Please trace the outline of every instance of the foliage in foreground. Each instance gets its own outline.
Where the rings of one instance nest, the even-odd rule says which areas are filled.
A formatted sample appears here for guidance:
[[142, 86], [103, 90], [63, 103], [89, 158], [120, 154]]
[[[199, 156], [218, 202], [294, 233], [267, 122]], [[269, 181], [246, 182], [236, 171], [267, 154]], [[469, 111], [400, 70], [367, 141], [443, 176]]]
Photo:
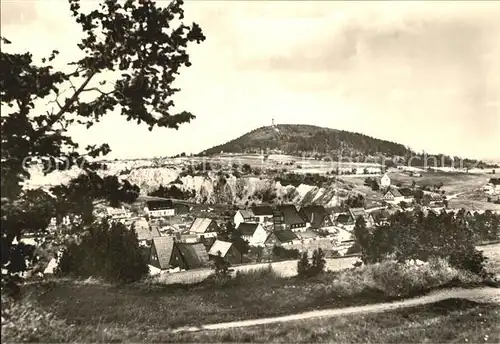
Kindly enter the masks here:
[[421, 212], [401, 212], [391, 215], [388, 222], [378, 226], [372, 231], [368, 230], [362, 217], [357, 219], [354, 231], [357, 242], [361, 247], [362, 259], [365, 264], [375, 263], [394, 258], [400, 262], [415, 260], [428, 261], [432, 258], [442, 258], [449, 262], [452, 266], [479, 274], [485, 274], [484, 265], [487, 259], [475, 246], [475, 233], [469, 224], [473, 217], [467, 215], [463, 209], [456, 214], [443, 212], [438, 215], [431, 212], [426, 216]]
[[[88, 160], [109, 153], [111, 149], [108, 144], [97, 145], [92, 142], [86, 147], [81, 147], [71, 137], [69, 129], [78, 126], [89, 128], [115, 110], [124, 120], [147, 124], [149, 131], [155, 127], [176, 129], [195, 118], [191, 113], [184, 111], [177, 113], [173, 111], [174, 103], [172, 96], [179, 91], [173, 84], [181, 69], [191, 65], [186, 47], [193, 42], [200, 43], [206, 39], [197, 23], [185, 25], [182, 0], [175, 0], [162, 8], [152, 0], [123, 2], [115, 0], [102, 1], [89, 12], [82, 9], [80, 0], [69, 0], [69, 14], [81, 28], [84, 38], [77, 44], [81, 58], [70, 61], [57, 61], [59, 52], [55, 50], [40, 61], [35, 61], [31, 53], [18, 53], [9, 51], [10, 40], [1, 36], [2, 48], [0, 54], [0, 89], [2, 110], [1, 123], [1, 194], [2, 202], [1, 237], [2, 259], [2, 291], [19, 292], [19, 274], [29, 269], [35, 256], [33, 248], [20, 242], [25, 233], [34, 233], [43, 238], [52, 240], [46, 229], [52, 216], [59, 221], [67, 216], [78, 218], [56, 236], [63, 237], [67, 234], [84, 233], [92, 221], [93, 201], [99, 200], [104, 194], [95, 191], [107, 190], [104, 195], [118, 195], [130, 199], [136, 197], [137, 189], [112, 177], [104, 180], [96, 173], [102, 166]], [[41, 165], [45, 174], [60, 170], [68, 170], [74, 167], [81, 169], [80, 183], [58, 188], [59, 194], [54, 198], [40, 190], [35, 195], [22, 188], [30, 178], [29, 167]], [[53, 61], [62, 66], [70, 66], [71, 70], [58, 70], [52, 65]], [[109, 200], [115, 204], [123, 199], [119, 197]], [[41, 197], [45, 198], [45, 202], [38, 202]], [[108, 187], [115, 189], [115, 194]]]
[[178, 333], [167, 337], [160, 334], [152, 334], [148, 337], [148, 341], [186, 342], [213, 343], [218, 342], [239, 343], [243, 342], [266, 343], [272, 342], [293, 343], [421, 343], [425, 342], [440, 343], [449, 342], [496, 343], [500, 335], [500, 307], [492, 304], [481, 304], [465, 300], [451, 299], [433, 304], [381, 313], [362, 315], [351, 315], [326, 319], [314, 319], [242, 328], [210, 331], [203, 331], [195, 333]]
[[60, 275], [78, 278], [83, 278], [94, 277], [101, 278], [107, 281], [129, 283], [140, 280], [148, 274], [148, 267], [140, 248], [135, 231], [132, 231], [120, 223], [115, 222], [110, 223], [104, 220], [94, 224], [83, 237], [80, 243], [75, 242], [69, 245], [63, 254], [58, 268]]
[[[165, 286], [141, 283], [119, 287], [98, 283], [88, 284], [80, 282], [58, 281], [44, 288], [38, 297], [29, 297], [10, 311], [10, 320], [2, 324], [2, 338], [14, 343], [29, 338], [34, 342], [98, 342], [129, 341], [133, 342], [156, 341], [197, 341], [201, 342], [240, 341], [250, 341], [288, 340], [299, 323], [286, 324], [284, 329], [277, 334], [273, 334], [275, 325], [256, 328], [256, 332], [244, 329], [193, 334], [172, 334], [163, 330], [183, 326], [283, 315], [324, 308], [342, 307], [387, 301], [414, 296], [431, 289], [449, 285], [468, 285], [482, 282], [478, 276], [452, 267], [443, 259], [421, 264], [402, 264], [390, 261], [334, 273], [327, 272], [307, 280], [296, 278], [279, 278], [271, 268], [243, 273], [239, 272], [224, 285], [230, 288], [214, 288], [214, 280], [208, 280], [196, 286]], [[341, 341], [345, 338], [374, 341], [371, 337], [361, 337], [374, 330], [368, 326], [350, 326], [344, 337], [328, 337], [343, 329], [338, 327], [332, 332], [332, 319], [327, 319], [324, 324], [321, 320], [307, 321], [297, 338], [304, 341]], [[387, 323], [373, 324], [374, 328], [381, 328], [389, 332], [408, 319], [397, 314]], [[467, 327], [468, 322], [457, 321], [461, 329], [474, 332], [473, 328]], [[391, 336], [404, 333], [399, 327]], [[448, 314], [453, 308], [448, 307], [443, 313]], [[373, 319], [380, 319], [381, 314], [376, 314]], [[427, 337], [437, 341], [442, 337]], [[55, 315], [47, 315], [48, 308]], [[33, 329], [45, 326], [39, 331]], [[384, 337], [376, 337], [377, 342]], [[258, 335], [264, 329], [264, 335]], [[470, 338], [478, 338], [476, 334]]]
[[325, 268], [326, 261], [324, 258], [324, 254], [321, 248], [313, 251], [312, 259], [311, 263], [309, 260], [307, 251], [303, 252], [301, 257], [297, 263], [297, 271], [298, 277], [303, 278], [311, 277], [316, 276], [321, 273], [324, 272]]

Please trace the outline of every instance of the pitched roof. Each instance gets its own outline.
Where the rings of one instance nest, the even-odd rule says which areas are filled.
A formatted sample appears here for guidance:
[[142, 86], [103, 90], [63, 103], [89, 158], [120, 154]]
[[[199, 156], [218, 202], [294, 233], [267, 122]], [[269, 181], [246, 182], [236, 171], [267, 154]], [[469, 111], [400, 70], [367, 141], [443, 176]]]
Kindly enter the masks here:
[[325, 208], [321, 205], [310, 205], [301, 208], [300, 211], [301, 216], [305, 219], [311, 224], [311, 228], [318, 229], [322, 226], [323, 222], [327, 216], [327, 214]]
[[413, 196], [413, 191], [411, 189], [407, 188], [401, 188], [397, 191], [399, 191], [401, 195], [406, 196]]
[[337, 222], [341, 223], [345, 223], [352, 222], [352, 218], [350, 214], [339, 214], [336, 219]]
[[191, 269], [198, 268], [203, 266], [209, 261], [208, 254], [204, 245], [200, 243], [190, 244], [180, 243], [176, 243], [177, 246], [188, 268]]
[[240, 223], [238, 227], [237, 226], [237, 231], [238, 231], [244, 236], [253, 236], [254, 233], [259, 225], [258, 223]]
[[210, 249], [208, 253], [210, 255], [217, 256], [219, 251], [221, 253], [221, 257], [225, 257], [231, 247], [232, 243], [220, 240], [216, 240]]
[[254, 212], [253, 214], [252, 210], [248, 209], [242, 209], [244, 210], [239, 210], [240, 213], [244, 219], [246, 219], [255, 217]]
[[289, 242], [295, 240], [299, 239], [298, 238], [296, 234], [290, 230], [279, 230], [273, 232], [277, 239], [281, 242]]
[[302, 218], [300, 214], [298, 212], [295, 206], [291, 204], [287, 205], [281, 205], [277, 207], [278, 209], [282, 214], [284, 218], [284, 223], [288, 225], [301, 224], [305, 224], [306, 220]]
[[157, 237], [153, 238], [153, 245], [156, 251], [157, 256], [159, 265], [161, 269], [167, 269], [170, 265], [170, 263], [174, 247], [174, 241], [173, 237], [167, 236], [163, 237]]
[[350, 208], [349, 211], [352, 217], [352, 218], [356, 220], [359, 216], [366, 217], [367, 215], [367, 213], [365, 209], [363, 208]]
[[191, 224], [190, 232], [201, 233], [205, 233], [212, 222], [213, 220], [209, 218], [196, 218], [192, 225]]
[[136, 233], [139, 241], [146, 240], [151, 240], [156, 237], [160, 237], [160, 234], [158, 230], [158, 227], [154, 226], [150, 226], [146, 219], [140, 219], [133, 222], [132, 225], [135, 230]]
[[397, 189], [391, 188], [392, 189], [388, 190], [388, 194], [390, 192], [395, 197], [402, 197], [402, 195]]
[[147, 201], [146, 204], [149, 210], [155, 210], [166, 209], [170, 209], [174, 208], [173, 202], [170, 200], [154, 200], [150, 201]]
[[271, 206], [263, 205], [260, 205], [256, 206], [250, 207], [254, 215], [257, 216], [272, 216], [273, 214], [273, 210]]

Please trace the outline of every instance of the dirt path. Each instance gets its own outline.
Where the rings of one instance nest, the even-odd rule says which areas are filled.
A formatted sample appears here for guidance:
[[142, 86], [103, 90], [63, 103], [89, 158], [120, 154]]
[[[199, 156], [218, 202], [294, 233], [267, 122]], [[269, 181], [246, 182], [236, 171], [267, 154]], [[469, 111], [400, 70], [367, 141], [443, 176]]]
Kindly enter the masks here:
[[363, 314], [380, 312], [423, 305], [437, 302], [452, 298], [457, 298], [466, 299], [477, 302], [488, 303], [495, 303], [500, 304], [500, 289], [494, 288], [477, 288], [475, 289], [454, 289], [438, 291], [421, 297], [394, 302], [388, 303], [383, 303], [352, 307], [312, 311], [290, 315], [277, 317], [256, 319], [221, 323], [204, 325], [197, 327], [184, 327], [173, 330], [174, 333], [181, 332], [193, 332], [205, 330], [211, 330], [253, 326], [273, 323], [294, 321], [322, 317], [331, 317], [355, 314]]

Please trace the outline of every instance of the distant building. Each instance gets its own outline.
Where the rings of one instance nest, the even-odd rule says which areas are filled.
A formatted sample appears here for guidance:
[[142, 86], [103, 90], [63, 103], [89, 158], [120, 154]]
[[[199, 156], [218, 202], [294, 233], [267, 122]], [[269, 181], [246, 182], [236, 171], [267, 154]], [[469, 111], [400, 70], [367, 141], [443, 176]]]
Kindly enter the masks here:
[[263, 205], [252, 206], [251, 209], [252, 211], [254, 216], [258, 218], [260, 223], [271, 222], [273, 217], [273, 210], [271, 206]]
[[158, 217], [175, 216], [175, 208], [171, 200], [155, 200], [153, 201], [147, 201], [144, 210], [148, 216], [153, 217]]
[[236, 247], [230, 242], [223, 241], [219, 240], [216, 240], [208, 252], [209, 258], [215, 257], [219, 255], [226, 260], [229, 264], [242, 264], [242, 255]]
[[361, 216], [365, 221], [367, 227], [369, 228], [374, 226], [375, 222], [373, 217], [371, 213], [367, 212], [364, 208], [349, 208], [349, 213], [355, 224], [356, 219]]
[[300, 240], [294, 232], [290, 230], [276, 230], [271, 233], [270, 233], [265, 242], [266, 247], [267, 246], [286, 246], [290, 245], [299, 244]]
[[208, 218], [196, 218], [188, 231], [192, 234], [196, 234], [200, 238], [205, 238], [216, 237], [220, 229], [220, 228], [215, 220]]
[[240, 223], [236, 230], [240, 233], [241, 237], [245, 240], [252, 246], [258, 246], [263, 245], [268, 235], [268, 234], [264, 228], [260, 223]]
[[385, 201], [390, 202], [398, 203], [404, 201], [405, 201], [405, 199], [403, 195], [396, 189], [395, 188], [391, 188], [384, 194], [383, 198]]
[[234, 216], [233, 221], [235, 225], [235, 227], [238, 227], [240, 223], [257, 223], [259, 222], [259, 218], [255, 216], [252, 210], [246, 209], [242, 209], [244, 210], [238, 210]]
[[200, 240], [196, 234], [182, 234], [178, 232], [176, 233], [175, 234], [175, 238], [176, 242], [183, 243], [198, 243]]
[[145, 218], [140, 218], [131, 223], [131, 227], [135, 230], [140, 246], [146, 246], [150, 245], [153, 238], [162, 236], [158, 230], [157, 226], [151, 226]]
[[178, 268], [186, 270], [200, 268], [207, 265], [209, 260], [207, 251], [201, 243], [193, 244], [175, 243], [175, 242], [173, 237], [158, 237], [153, 239], [153, 243], [150, 252], [150, 264], [162, 270], [166, 270], [172, 268]]
[[[274, 216], [275, 217], [279, 214], [281, 215], [279, 220], [282, 228], [276, 228], [276, 225], [274, 230], [278, 229], [282, 229], [296, 231], [305, 231], [307, 226], [307, 222], [299, 213], [296, 208], [292, 203], [287, 205], [279, 205], [277, 208], [278, 213], [275, 213]], [[274, 218], [273, 221], [277, 224], [277, 219]]]
[[338, 215], [334, 221], [337, 226], [344, 229], [349, 231], [353, 230], [355, 225], [355, 221], [351, 214], [349, 213], [343, 213]]
[[307, 228], [318, 230], [319, 229], [327, 229], [333, 226], [333, 224], [325, 209], [323, 205], [310, 205], [301, 208], [299, 212], [302, 217], [306, 220]]
[[387, 173], [386, 173], [381, 177], [380, 182], [380, 187], [384, 188], [389, 187], [390, 187], [391, 183], [391, 180]]
[[131, 217], [131, 213], [127, 211], [124, 207], [118, 208], [110, 207], [106, 207], [106, 214], [114, 219], [124, 219], [129, 218]]

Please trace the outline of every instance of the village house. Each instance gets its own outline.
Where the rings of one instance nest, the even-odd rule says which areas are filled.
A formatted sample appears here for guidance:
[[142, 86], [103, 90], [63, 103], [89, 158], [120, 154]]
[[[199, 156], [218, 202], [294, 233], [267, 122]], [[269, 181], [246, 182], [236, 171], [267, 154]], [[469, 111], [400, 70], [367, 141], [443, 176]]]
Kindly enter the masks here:
[[356, 222], [357, 218], [361, 216], [365, 221], [366, 226], [369, 228], [374, 226], [375, 222], [371, 213], [367, 212], [364, 208], [349, 208], [349, 213], [353, 221]]
[[307, 228], [315, 230], [323, 229], [326, 230], [333, 228], [333, 224], [325, 209], [322, 205], [310, 205], [301, 208], [300, 211], [301, 216], [307, 221]]
[[160, 217], [175, 216], [175, 209], [172, 200], [155, 200], [153, 201], [147, 201], [144, 210], [146, 214], [150, 217]]
[[264, 228], [260, 223], [240, 223], [236, 230], [240, 233], [241, 237], [245, 240], [252, 246], [258, 246], [263, 245], [268, 235], [268, 234]]
[[196, 218], [188, 231], [192, 234], [196, 234], [200, 238], [207, 238], [216, 237], [220, 230], [219, 226], [215, 220], [208, 218]]
[[139, 245], [144, 246], [149, 246], [154, 237], [160, 237], [161, 235], [156, 226], [151, 226], [145, 218], [139, 218], [132, 222], [131, 226], [135, 231], [138, 239]]
[[391, 180], [387, 173], [385, 173], [380, 179], [379, 184], [381, 188], [386, 188], [391, 186]]
[[181, 256], [183, 260], [183, 266], [180, 267], [187, 270], [200, 268], [206, 266], [209, 261], [208, 253], [206, 247], [201, 243], [175, 243], [175, 245], [180, 250]]
[[405, 201], [405, 197], [395, 188], [391, 188], [384, 194], [383, 198], [386, 202], [397, 203], [404, 201]]
[[402, 196], [403, 196], [404, 200], [404, 202], [408, 203], [413, 202], [414, 198], [414, 191], [409, 188], [400, 188], [399, 191]]
[[125, 219], [127, 219], [131, 217], [131, 212], [127, 211], [124, 207], [118, 208], [110, 207], [106, 207], [106, 215], [116, 220]]
[[354, 229], [355, 223], [353, 218], [350, 213], [343, 213], [338, 215], [334, 222], [337, 226], [346, 230], [351, 231]]
[[294, 232], [290, 230], [276, 230], [272, 232], [271, 232], [267, 238], [265, 242], [266, 247], [267, 246], [288, 246], [301, 243], [300, 242], [300, 240]]
[[233, 220], [235, 227], [238, 227], [240, 223], [257, 223], [259, 222], [259, 218], [255, 216], [251, 209], [244, 209], [242, 210], [238, 210], [235, 214]]
[[179, 268], [184, 270], [200, 268], [207, 265], [209, 259], [208, 254], [204, 246], [200, 243], [194, 244], [175, 243], [174, 239], [171, 235], [167, 237], [157, 237], [153, 239], [153, 243], [150, 252], [150, 265], [163, 270], [174, 268]]
[[239, 264], [243, 263], [243, 256], [235, 246], [230, 242], [223, 241], [219, 240], [216, 240], [210, 249], [208, 253], [210, 259], [219, 255], [225, 260], [232, 265]]
[[271, 222], [273, 217], [273, 210], [271, 206], [265, 205], [259, 205], [251, 207], [252, 212], [254, 216], [258, 218], [260, 223], [262, 223]]
[[275, 225], [275, 229], [280, 227], [283, 229], [295, 231], [305, 231], [307, 226], [307, 222], [299, 213], [296, 208], [292, 203], [287, 205], [279, 205], [273, 217], [273, 221]]
[[491, 178], [489, 181], [489, 183], [485, 185], [482, 189], [486, 194], [492, 196], [496, 195], [500, 195], [500, 178]]
[[184, 234], [177, 232], [175, 234], [175, 238], [176, 242], [183, 243], [196, 243], [200, 242], [200, 241], [199, 237], [195, 234]]

